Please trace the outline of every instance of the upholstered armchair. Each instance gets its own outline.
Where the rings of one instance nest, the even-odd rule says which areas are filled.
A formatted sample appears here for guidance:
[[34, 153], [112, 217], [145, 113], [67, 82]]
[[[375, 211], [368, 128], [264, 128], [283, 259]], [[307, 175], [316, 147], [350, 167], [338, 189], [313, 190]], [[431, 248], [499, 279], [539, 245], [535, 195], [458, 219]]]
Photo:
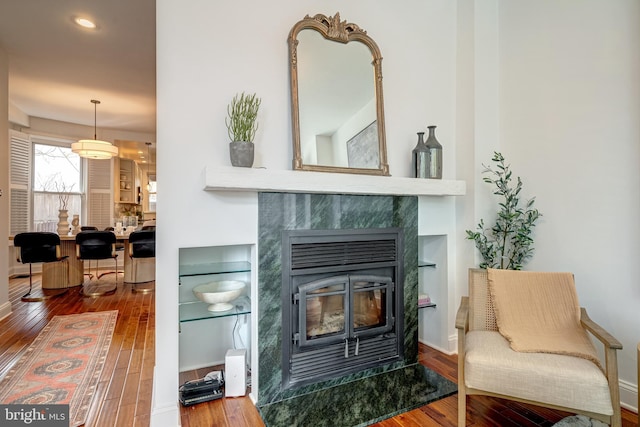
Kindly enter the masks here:
[[[500, 270], [490, 271], [478, 269], [469, 269], [469, 296], [463, 297], [455, 320], [458, 334], [458, 426], [466, 426], [466, 408], [467, 396], [476, 395], [492, 396], [585, 415], [617, 427], [621, 426], [617, 362], [617, 352], [623, 345], [589, 318], [585, 309], [578, 306], [576, 297], [575, 323], [578, 330], [582, 328], [589, 333], [583, 333], [590, 346], [592, 335], [604, 345], [605, 365], [598, 366], [599, 361], [594, 361], [566, 350], [558, 352], [533, 350], [515, 351], [511, 348], [517, 341], [512, 340], [514, 332], [504, 334], [506, 313], [504, 293], [497, 301], [495, 278]], [[514, 311], [516, 317], [521, 313], [538, 312], [545, 322], [556, 315], [548, 306], [533, 308], [538, 303], [547, 304], [554, 299], [542, 293], [554, 292], [553, 287], [544, 289], [536, 296], [534, 279], [525, 288], [534, 293], [528, 294], [528, 299], [520, 302], [525, 309]], [[530, 330], [535, 338], [532, 342], [545, 341], [544, 337], [540, 340], [539, 331], [526, 319], [521, 319], [525, 330]], [[569, 294], [577, 295], [573, 286], [573, 276], [564, 272]], [[566, 345], [561, 332], [554, 338], [559, 345]], [[574, 310], [562, 308], [557, 311], [561, 315]], [[527, 303], [532, 305], [532, 311], [525, 307]], [[493, 282], [489, 285], [489, 274]]]

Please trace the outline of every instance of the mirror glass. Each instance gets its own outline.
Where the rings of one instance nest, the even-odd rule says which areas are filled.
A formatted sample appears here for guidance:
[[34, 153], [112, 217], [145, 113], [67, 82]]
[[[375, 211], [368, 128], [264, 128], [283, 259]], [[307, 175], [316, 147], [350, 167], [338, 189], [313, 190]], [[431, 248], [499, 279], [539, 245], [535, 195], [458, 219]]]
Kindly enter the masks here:
[[384, 175], [388, 175], [382, 96], [381, 58], [377, 46], [357, 25], [340, 20], [339, 14], [333, 17], [318, 15], [312, 18], [306, 17], [294, 26], [289, 37], [291, 68], [292, 113], [294, 148], [294, 169]]

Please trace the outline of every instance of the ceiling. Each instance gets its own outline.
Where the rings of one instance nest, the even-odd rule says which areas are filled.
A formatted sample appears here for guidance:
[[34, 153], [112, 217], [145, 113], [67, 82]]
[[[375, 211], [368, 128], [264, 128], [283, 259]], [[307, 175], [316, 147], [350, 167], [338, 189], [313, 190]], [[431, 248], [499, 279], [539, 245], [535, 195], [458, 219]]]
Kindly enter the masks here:
[[[89, 100], [96, 99], [102, 102], [96, 107], [98, 133], [102, 127], [134, 132], [155, 133], [156, 108], [155, 89], [155, 0], [2, 0], [2, 12], [0, 16], [0, 44], [7, 51], [9, 59], [9, 102], [27, 115], [85, 125], [94, 125], [94, 106]], [[92, 31], [79, 26], [73, 21], [78, 15], [96, 22], [97, 28]]]

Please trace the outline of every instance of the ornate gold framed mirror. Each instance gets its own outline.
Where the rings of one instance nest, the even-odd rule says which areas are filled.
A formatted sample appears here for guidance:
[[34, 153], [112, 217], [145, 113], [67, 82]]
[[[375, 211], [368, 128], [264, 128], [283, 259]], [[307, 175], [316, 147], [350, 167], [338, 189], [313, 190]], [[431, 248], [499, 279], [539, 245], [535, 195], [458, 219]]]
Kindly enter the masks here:
[[382, 56], [377, 45], [365, 31], [355, 24], [340, 20], [340, 16], [337, 12], [332, 18], [318, 13], [313, 17], [307, 16], [293, 26], [288, 36], [290, 67], [291, 98], [294, 158], [293, 169], [315, 171], [378, 175], [390, 175], [387, 161], [381, 67]]

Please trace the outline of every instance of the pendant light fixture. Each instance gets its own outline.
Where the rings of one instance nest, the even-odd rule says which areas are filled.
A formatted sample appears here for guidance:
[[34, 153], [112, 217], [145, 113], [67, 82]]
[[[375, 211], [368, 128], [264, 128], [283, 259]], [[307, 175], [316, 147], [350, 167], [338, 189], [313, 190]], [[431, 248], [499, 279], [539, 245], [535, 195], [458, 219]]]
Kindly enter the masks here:
[[97, 120], [97, 104], [101, 104], [99, 100], [90, 100], [94, 105], [94, 140], [82, 140], [71, 144], [72, 152], [76, 153], [81, 157], [93, 159], [111, 159], [111, 157], [118, 155], [118, 148], [114, 146], [109, 142], [97, 140], [96, 124]]

